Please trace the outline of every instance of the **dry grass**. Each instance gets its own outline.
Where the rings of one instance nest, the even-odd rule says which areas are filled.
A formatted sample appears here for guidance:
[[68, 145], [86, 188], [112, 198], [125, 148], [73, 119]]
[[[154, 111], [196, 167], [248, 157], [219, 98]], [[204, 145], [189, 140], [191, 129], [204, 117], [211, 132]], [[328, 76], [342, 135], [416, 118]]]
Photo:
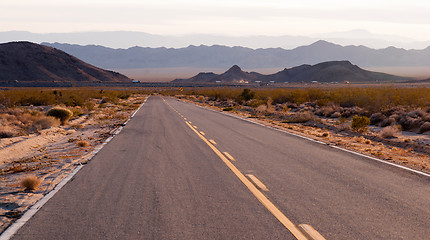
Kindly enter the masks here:
[[24, 190], [36, 190], [41, 184], [41, 179], [36, 176], [32, 175], [31, 176], [27, 176], [22, 179], [21, 178], [20, 185], [22, 187], [26, 189]]
[[386, 138], [395, 138], [397, 134], [399, 131], [400, 130], [396, 127], [392, 126], [388, 126], [383, 128], [380, 134], [381, 134], [381, 137]]

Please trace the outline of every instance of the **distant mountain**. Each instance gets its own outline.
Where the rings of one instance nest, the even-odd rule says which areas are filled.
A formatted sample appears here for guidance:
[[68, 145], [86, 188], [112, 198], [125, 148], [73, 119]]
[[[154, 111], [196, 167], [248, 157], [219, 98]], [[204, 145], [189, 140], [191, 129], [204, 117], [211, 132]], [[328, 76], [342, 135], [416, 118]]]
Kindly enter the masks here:
[[362, 46], [349, 46], [345, 47], [324, 41], [318, 41], [310, 45], [300, 47], [290, 50], [280, 48], [254, 49], [242, 47], [229, 47], [216, 45], [212, 46], [192, 46], [177, 49], [169, 48], [162, 48], [134, 47], [126, 49], [115, 49], [91, 45], [85, 46], [55, 43], [44, 43], [42, 44], [60, 49], [89, 63], [103, 68], [114, 69], [147, 68], [184, 67], [226, 68], [236, 64], [248, 69], [259, 68], [270, 68], [290, 66], [296, 66], [304, 64], [315, 64], [327, 61], [338, 61], [347, 60], [355, 63], [362, 67], [430, 66], [430, 46], [422, 50], [407, 50], [393, 47], [377, 50]]
[[398, 36], [392, 36], [372, 33], [364, 30], [352, 30], [343, 32], [316, 34], [308, 36], [293, 36], [289, 35], [275, 36], [235, 36], [204, 34], [172, 35], [163, 35], [151, 34], [143, 32], [123, 31], [76, 32], [70, 33], [34, 33], [23, 31], [14, 31], [0, 32], [0, 42], [23, 41], [27, 41], [39, 43], [46, 42], [57, 42], [84, 45], [99, 45], [114, 48], [127, 48], [135, 46], [140, 46], [156, 48], [158, 47], [181, 48], [191, 45], [209, 45], [242, 46], [254, 49], [263, 48], [279, 48], [290, 49], [304, 45], [308, 45], [318, 40], [324, 40], [339, 44], [344, 46], [349, 45], [362, 45], [378, 49], [393, 46], [408, 49], [421, 49], [430, 45], [430, 41], [418, 41], [414, 39]]
[[325, 62], [314, 65], [303, 65], [289, 69], [287, 68], [279, 72], [269, 75], [265, 75], [254, 72], [251, 73], [242, 71], [236, 64], [223, 74], [205, 73], [200, 73], [194, 77], [187, 79], [176, 79], [172, 82], [212, 83], [218, 82], [223, 83], [240, 83], [269, 82], [276, 82], [280, 83], [285, 82], [295, 82], [300, 83], [321, 82], [319, 83], [334, 82], [342, 83], [346, 82], [357, 83], [382, 82], [394, 82], [411, 80], [408, 78], [400, 77], [383, 73], [373, 72], [364, 70], [355, 65], [352, 64], [348, 61], [332, 61], [328, 62]]
[[172, 82], [183, 82], [204, 83], [213, 83], [217, 82], [232, 83], [243, 83], [247, 82], [256, 81], [265, 75], [254, 72], [251, 73], [243, 71], [239, 66], [235, 65], [225, 72], [221, 74], [216, 74], [212, 72], [205, 73], [203, 72], [191, 78], [187, 79], [176, 79]]
[[48, 82], [46, 81], [69, 82], [77, 81], [82, 82], [91, 82], [95, 81], [108, 82], [118, 82], [131, 81], [129, 78], [118, 73], [101, 69], [88, 64], [64, 52], [51, 47], [28, 42], [12, 42], [8, 43], [0, 44], [0, 82], [16, 81]]

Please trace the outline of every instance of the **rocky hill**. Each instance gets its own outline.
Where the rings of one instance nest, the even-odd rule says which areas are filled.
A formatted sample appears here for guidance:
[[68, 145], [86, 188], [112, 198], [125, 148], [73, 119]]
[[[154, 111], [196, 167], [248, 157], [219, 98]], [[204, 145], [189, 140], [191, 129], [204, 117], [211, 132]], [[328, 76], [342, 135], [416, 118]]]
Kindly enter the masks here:
[[60, 50], [51, 47], [28, 42], [12, 42], [8, 43], [0, 44], [0, 82], [9, 82], [13, 81], [18, 82], [104, 82], [127, 82], [131, 81], [129, 78], [116, 72], [101, 69], [86, 63]]
[[331, 61], [329, 62], [325, 62], [314, 65], [303, 65], [291, 68], [286, 68], [279, 72], [269, 75], [265, 75], [254, 72], [244, 72], [236, 65], [230, 68], [229, 70], [222, 74], [206, 73], [201, 73], [189, 79], [176, 79], [172, 82], [214, 83], [240, 83], [269, 82], [275, 82], [279, 83], [288, 82], [304, 83], [317, 82], [324, 83], [331, 82], [342, 83], [346, 82], [357, 83], [386, 82], [397, 82], [411, 80], [408, 78], [402, 77], [376, 72], [367, 71], [357, 66], [352, 64], [348, 61]]

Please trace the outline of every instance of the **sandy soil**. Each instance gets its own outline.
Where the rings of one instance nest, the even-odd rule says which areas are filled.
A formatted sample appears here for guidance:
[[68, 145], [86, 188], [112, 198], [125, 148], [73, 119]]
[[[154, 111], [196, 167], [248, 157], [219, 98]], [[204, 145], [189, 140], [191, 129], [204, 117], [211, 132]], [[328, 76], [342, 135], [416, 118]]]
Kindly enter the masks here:
[[[71, 121], [67, 125], [46, 129], [32, 135], [0, 139], [0, 232], [4, 231], [10, 224], [18, 218], [31, 206], [48, 193], [78, 165], [86, 163], [94, 155], [93, 151], [97, 148], [123, 124], [145, 99], [145, 96], [134, 96], [117, 104], [106, 104], [105, 108], [95, 110], [91, 115], [84, 115]], [[21, 179], [31, 175], [36, 176], [43, 181], [37, 190], [31, 191], [26, 190], [20, 186]], [[78, 146], [77, 141], [87, 141], [88, 146]]]

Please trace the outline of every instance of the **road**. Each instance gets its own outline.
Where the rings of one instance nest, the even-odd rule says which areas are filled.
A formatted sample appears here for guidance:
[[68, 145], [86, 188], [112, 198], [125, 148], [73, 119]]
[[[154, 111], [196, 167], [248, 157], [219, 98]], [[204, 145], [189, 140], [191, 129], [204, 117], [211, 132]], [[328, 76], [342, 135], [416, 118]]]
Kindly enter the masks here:
[[296, 232], [298, 224], [309, 224], [327, 239], [430, 239], [430, 179], [425, 177], [321, 144], [261, 126], [173, 99], [153, 96], [118, 135], [110, 142], [16, 233], [13, 239], [294, 239], [303, 237]]

